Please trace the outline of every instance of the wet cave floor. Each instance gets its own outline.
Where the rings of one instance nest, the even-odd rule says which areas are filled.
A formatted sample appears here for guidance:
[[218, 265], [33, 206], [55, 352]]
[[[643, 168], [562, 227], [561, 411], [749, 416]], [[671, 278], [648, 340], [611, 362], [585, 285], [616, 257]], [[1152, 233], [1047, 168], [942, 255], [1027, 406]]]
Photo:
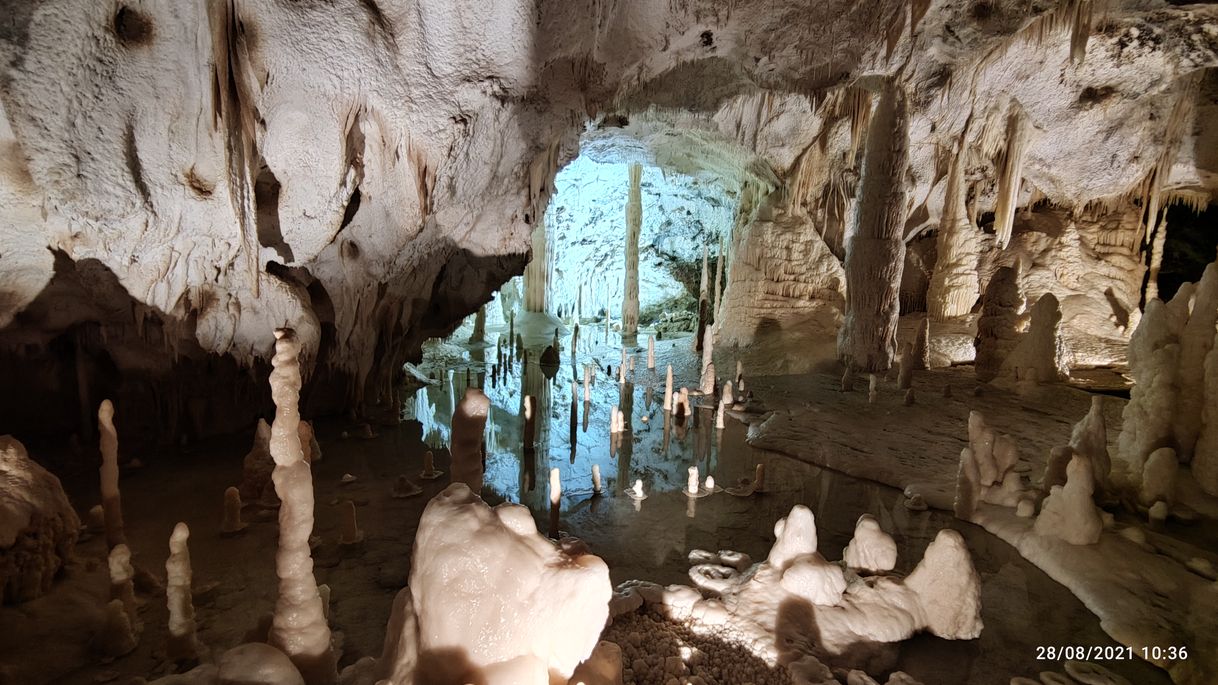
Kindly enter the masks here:
[[[317, 547], [314, 553], [317, 581], [331, 586], [330, 624], [342, 641], [342, 666], [380, 652], [393, 595], [408, 582], [412, 542], [422, 508], [450, 479], [419, 480], [424, 450], [434, 449], [437, 467], [449, 472], [446, 445], [453, 404], [478, 377], [493, 403], [488, 427], [484, 498], [492, 504], [511, 500], [531, 507], [540, 531], [551, 530], [547, 472], [558, 467], [564, 485], [557, 530], [580, 538], [608, 563], [614, 584], [632, 579], [689, 584], [687, 553], [693, 549], [741, 551], [761, 561], [773, 542], [773, 524], [799, 502], [815, 513], [821, 551], [827, 559], [839, 559], [860, 514], [871, 513], [898, 542], [897, 573], [909, 573], [939, 529], [954, 528], [963, 534], [981, 577], [984, 631], [978, 640], [953, 642], [922, 634], [900, 645], [897, 667], [928, 685], [999, 683], [1045, 670], [1062, 671], [1059, 663], [1037, 660], [1038, 645], [1115, 645], [1081, 602], [999, 539], [940, 510], [911, 511], [899, 489], [749, 445], [749, 426], [730, 415], [723, 430], [715, 430], [713, 411], [703, 406], [681, 426], [661, 409], [665, 367], [672, 363], [677, 387], [697, 387], [699, 362], [688, 337], [657, 341], [657, 369], [646, 369], [646, 334], [639, 335], [631, 382], [619, 386], [620, 337], [585, 329], [572, 366], [569, 336], [564, 336], [559, 370], [551, 379], [536, 362], [550, 335], [532, 335], [528, 364], [513, 363], [491, 383], [497, 348], [448, 343], [433, 345], [419, 371], [437, 382], [402, 393], [401, 420], [372, 425], [377, 437], [361, 439], [350, 421], [322, 420], [315, 427], [324, 458], [314, 466]], [[272, 609], [276, 592], [274, 561], [277, 532], [274, 512], [246, 506], [246, 533], [227, 539], [219, 535], [223, 489], [238, 484], [251, 434], [174, 448], [140, 469], [124, 470], [121, 483], [127, 534], [137, 566], [163, 578], [169, 533], [178, 520], [189, 524], [200, 641], [215, 654], [245, 641]], [[163, 593], [141, 593], [143, 634], [134, 653], [101, 665], [89, 648], [109, 592], [104, 539], [95, 534], [78, 544], [76, 559], [48, 597], [0, 611], [0, 682], [81, 684], [171, 674], [180, 667], [165, 658], [166, 612]], [[725, 486], [752, 476], [757, 462], [766, 464], [766, 492], [742, 498], [722, 492], [694, 500], [683, 494], [689, 465]], [[760, 400], [781, 395], [793, 409], [807, 408], [798, 388], [839, 383], [828, 373], [801, 377], [745, 379]], [[521, 387], [539, 400], [537, 450], [521, 456]], [[357, 548], [339, 548], [340, 503], [354, 501], [366, 540]], [[1142, 661], [1104, 663], [1112, 670], [1141, 685], [1171, 682], [1165, 672]], [[95, 479], [64, 479], [69, 496], [82, 514], [99, 501]], [[582, 364], [596, 364], [591, 404], [572, 403], [572, 379], [582, 379]], [[611, 406], [627, 410], [629, 430], [616, 448], [608, 433]], [[403, 473], [423, 487], [422, 495], [400, 500], [389, 496], [393, 480]], [[961, 435], [942, 435], [951, 472], [930, 479], [953, 478]], [[638, 478], [649, 496], [639, 503], [623, 493]], [[591, 465], [598, 463], [604, 483], [602, 495], [592, 493]]]

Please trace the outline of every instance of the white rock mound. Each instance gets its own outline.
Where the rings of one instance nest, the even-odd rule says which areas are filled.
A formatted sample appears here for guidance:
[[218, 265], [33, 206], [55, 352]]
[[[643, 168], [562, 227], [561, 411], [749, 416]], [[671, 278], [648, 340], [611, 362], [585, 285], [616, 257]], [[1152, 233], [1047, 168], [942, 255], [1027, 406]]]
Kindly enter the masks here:
[[58, 479], [31, 459], [22, 443], [11, 436], [0, 436], [0, 603], [20, 603], [40, 597], [51, 589], [53, 581], [72, 555], [80, 526], [79, 518], [71, 506]]
[[[491, 509], [464, 484], [454, 483], [429, 503], [421, 518], [414, 547], [410, 585], [418, 628], [418, 675], [456, 682], [479, 682], [487, 685], [548, 682], [549, 673], [568, 678], [578, 665], [593, 652], [608, 617], [608, 606], [612, 588], [606, 563], [592, 554], [569, 554], [539, 534], [527, 507], [505, 504]], [[413, 681], [393, 681], [391, 685], [407, 685]]]

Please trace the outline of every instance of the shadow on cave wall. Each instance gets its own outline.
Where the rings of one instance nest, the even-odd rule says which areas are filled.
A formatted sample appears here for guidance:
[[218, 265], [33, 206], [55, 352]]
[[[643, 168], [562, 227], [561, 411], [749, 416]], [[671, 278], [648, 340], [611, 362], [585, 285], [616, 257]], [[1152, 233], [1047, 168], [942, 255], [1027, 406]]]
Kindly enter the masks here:
[[95, 450], [97, 406], [103, 399], [111, 399], [116, 407], [115, 421], [124, 458], [152, 456], [158, 446], [245, 429], [272, 407], [265, 379], [270, 367], [265, 362], [247, 370], [229, 356], [206, 352], [194, 342], [194, 320], [178, 321], [163, 316], [133, 299], [108, 267], [93, 258], [75, 262], [63, 252], [54, 251], [54, 275], [41, 293], [0, 332], [0, 371], [10, 388], [21, 390], [0, 395], [0, 434], [13, 433], [37, 452], [39, 447], [70, 445], [73, 453]]
[[[94, 258], [75, 262], [63, 252], [54, 252], [54, 275], [42, 292], [0, 332], [0, 370], [10, 391], [0, 395], [0, 434], [15, 434], [36, 452], [42, 447], [72, 446], [71, 453], [95, 450], [97, 405], [105, 398], [114, 401], [123, 458], [154, 458], [161, 446], [249, 430], [258, 418], [274, 415], [267, 382], [270, 363], [259, 361], [251, 369], [239, 365], [231, 356], [212, 353], [197, 346], [194, 315], [183, 321], [167, 317], [133, 299], [110, 269]], [[407, 321], [385, 322], [377, 342], [377, 360], [363, 397], [352, 396], [353, 378], [326, 362], [335, 346], [334, 307], [321, 284], [315, 281], [306, 287], [313, 307], [322, 323], [317, 365], [302, 391], [302, 413], [308, 418], [338, 414], [389, 398], [385, 390], [402, 381], [402, 363], [421, 360], [421, 345], [427, 338], [447, 335], [509, 278], [523, 271], [527, 255], [477, 256], [448, 242], [426, 263], [436, 272], [425, 294], [416, 298]], [[270, 276], [287, 279], [288, 273], [271, 267]]]

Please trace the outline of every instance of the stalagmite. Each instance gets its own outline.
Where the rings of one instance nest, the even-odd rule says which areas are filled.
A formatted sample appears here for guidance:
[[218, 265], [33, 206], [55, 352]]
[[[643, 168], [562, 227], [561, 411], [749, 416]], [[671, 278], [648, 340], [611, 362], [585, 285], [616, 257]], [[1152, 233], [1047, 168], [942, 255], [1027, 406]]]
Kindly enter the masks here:
[[131, 562], [131, 554], [127, 544], [121, 543], [111, 550], [108, 559], [108, 565], [110, 581], [110, 600], [119, 601], [128, 619], [128, 625], [134, 634], [138, 634], [142, 627], [138, 614], [138, 606], [135, 595], [134, 584], [135, 572]]
[[907, 389], [903, 399], [903, 406], [911, 406], [915, 404], [916, 398], [915, 390], [911, 387], [912, 388]]
[[1051, 293], [1044, 293], [1032, 308], [1029, 328], [1003, 362], [1003, 368], [1017, 379], [1030, 378], [1042, 383], [1064, 381], [1069, 377], [1069, 360], [1061, 335], [1061, 325], [1062, 315], [1057, 298]]
[[647, 368], [652, 371], [655, 367], [655, 338], [654, 334], [648, 336], [648, 345]]
[[1045, 492], [1051, 492], [1052, 487], [1066, 485], [1066, 468], [1075, 455], [1076, 449], [1070, 446], [1056, 446], [1051, 449], [1042, 478], [1041, 487]]
[[1142, 468], [1149, 454], [1155, 449], [1169, 444], [1173, 438], [1172, 423], [1178, 393], [1177, 372], [1179, 366], [1180, 346], [1177, 341], [1181, 321], [1170, 306], [1153, 299], [1147, 305], [1146, 310], [1130, 341], [1129, 348], [1130, 374], [1134, 380], [1129, 399], [1122, 412], [1122, 429], [1118, 437], [1117, 454], [1129, 466], [1131, 478], [1135, 484], [1140, 482]]
[[703, 248], [702, 268], [697, 306], [697, 325], [694, 332], [694, 351], [701, 351], [705, 340], [704, 335], [709, 326], [710, 308], [708, 274], [708, 257], [707, 248], [704, 243]]
[[927, 548], [922, 559], [903, 583], [917, 595], [920, 605], [926, 613], [926, 628], [934, 635], [948, 639], [976, 639], [984, 629], [981, 614], [981, 580], [974, 566], [961, 534], [953, 529], [941, 529]]
[[928, 315], [938, 321], [962, 317], [970, 313], [979, 295], [980, 289], [977, 272], [978, 250], [977, 231], [970, 220], [966, 205], [967, 188], [964, 177], [963, 150], [958, 147], [953, 153], [949, 169], [943, 210], [936, 239], [936, 259], [927, 294]]
[[481, 343], [485, 341], [486, 313], [486, 306], [482, 305], [477, 309], [472, 333], [468, 341], [470, 343]]
[[102, 627], [95, 636], [92, 647], [99, 653], [108, 658], [115, 658], [131, 653], [138, 645], [137, 631], [131, 626], [129, 614], [125, 611], [122, 602], [116, 599], [111, 601], [106, 605], [104, 622]]
[[723, 237], [721, 233], [720, 237], [719, 248], [716, 260], [714, 286], [711, 309], [714, 321], [718, 324], [720, 316], [719, 312], [722, 284], [724, 269], [724, 250]]
[[198, 659], [200, 650], [196, 634], [196, 624], [192, 593], [192, 571], [188, 543], [190, 532], [186, 524], [179, 522], [175, 527], [169, 541], [170, 553], [166, 566], [167, 577], [166, 588], [169, 615], [167, 655], [172, 659], [180, 661]]
[[980, 499], [982, 487], [980, 474], [972, 448], [964, 447], [961, 452], [958, 469], [956, 489], [953, 508], [954, 515], [958, 518], [965, 520], [971, 520], [976, 511], [976, 507]]
[[341, 505], [342, 521], [340, 536], [338, 541], [341, 546], [354, 546], [363, 542], [366, 534], [358, 526], [356, 507], [354, 501], [348, 500]]
[[676, 411], [672, 405], [673, 385], [673, 375], [672, 366], [668, 364], [666, 371], [666, 375], [663, 410], [668, 411]]
[[426, 480], [434, 480], [443, 475], [443, 471], [437, 470], [434, 463], [434, 454], [432, 450], [425, 450], [423, 457], [423, 466], [421, 471], [419, 477]]
[[592, 374], [590, 365], [584, 365], [583, 382], [583, 401], [589, 404], [591, 400], [590, 391]]
[[877, 520], [869, 514], [862, 514], [856, 523], [853, 538], [843, 552], [843, 559], [848, 567], [873, 573], [890, 571], [895, 567], [897, 556], [897, 547], [893, 538], [881, 529]]
[[878, 400], [878, 377], [873, 373], [869, 375], [869, 380], [868, 403], [873, 404]]
[[625, 215], [626, 224], [624, 257], [625, 261], [625, 281], [623, 293], [622, 318], [622, 335], [627, 336], [637, 335], [639, 315], [639, 241], [642, 219], [641, 182], [642, 166], [636, 163], [629, 166], [629, 187]]
[[974, 368], [977, 379], [982, 382], [988, 382], [999, 375], [1007, 356], [1017, 343], [1018, 337], [1017, 327], [1023, 302], [1019, 292], [1018, 273], [1010, 267], [1000, 267], [992, 276], [983, 296], [981, 313], [977, 324], [978, 330], [975, 342], [976, 351]]
[[736, 361], [736, 368], [735, 379], [738, 386], [742, 383], [743, 379], [743, 369], [742, 360], [738, 359]]
[[715, 365], [712, 363], [706, 366], [703, 370], [699, 389], [702, 394], [708, 396], [713, 396], [715, 391], [716, 383]]
[[524, 279], [524, 300], [525, 310], [529, 312], [547, 312], [549, 289], [549, 264], [551, 255], [544, 215], [535, 215], [532, 233], [530, 259], [525, 268]]
[[[1091, 461], [1097, 489], [1105, 489], [1111, 469], [1111, 461], [1108, 449], [1107, 431], [1103, 411], [1103, 397], [1095, 394], [1091, 399], [1091, 404], [1088, 414], [1073, 426], [1070, 441], [1070, 447], [1074, 452], [1084, 455]], [[1061, 480], [1058, 484], [1064, 484], [1065, 472], [1065, 462], [1061, 467]], [[1046, 483], [1045, 487], [1048, 488], [1050, 484]]]
[[722, 403], [730, 407], [735, 404], [735, 398], [733, 394], [732, 382], [730, 380], [724, 383], [722, 394]]
[[467, 388], [461, 401], [458, 405], [452, 419], [452, 442], [450, 449], [452, 481], [465, 483], [475, 492], [480, 492], [483, 482], [483, 461], [481, 447], [490, 405], [489, 398], [477, 388]]
[[336, 659], [332, 651], [331, 636], [314, 576], [309, 539], [313, 529], [314, 497], [310, 466], [303, 458], [298, 429], [299, 418], [298, 405], [301, 382], [299, 363], [300, 345], [292, 329], [277, 329], [270, 379], [271, 394], [276, 406], [270, 449], [276, 464], [272, 477], [281, 505], [279, 512], [279, 546], [276, 558], [276, 572], [279, 578], [279, 590], [268, 642], [285, 653], [298, 669], [308, 685], [328, 685], [336, 679]]
[[1042, 505], [1042, 509], [1035, 522], [1034, 529], [1037, 534], [1057, 537], [1071, 544], [1088, 545], [1098, 542], [1103, 526], [1099, 510], [1094, 504], [1092, 498], [1094, 478], [1092, 474], [1090, 460], [1076, 455], [1067, 466], [1067, 480], [1065, 486], [1055, 486]]
[[914, 355], [914, 348], [912, 343], [905, 343], [899, 359], [898, 385], [898, 389], [903, 390], [909, 390], [912, 386], [913, 373], [915, 366]]
[[100, 450], [102, 458], [102, 464], [100, 468], [100, 484], [105, 522], [105, 537], [109, 548], [126, 542], [119, 485], [118, 450], [117, 436], [113, 422], [114, 410], [113, 404], [107, 399], [102, 402], [98, 411], [98, 428], [100, 436]]
[[1205, 384], [1205, 368], [1206, 358], [1215, 344], [1215, 331], [1218, 324], [1218, 262], [1212, 262], [1206, 268], [1193, 293], [1193, 306], [1180, 334], [1180, 354], [1178, 368], [1178, 397], [1173, 418], [1173, 430], [1179, 455], [1185, 463], [1192, 460], [1195, 446], [1203, 426], [1202, 418], [1203, 408], [1208, 404], [1218, 403], [1218, 395], [1209, 393]]
[[995, 211], [994, 226], [997, 249], [1006, 249], [1011, 237], [1015, 211], [1018, 202], [1028, 135], [1028, 126], [1022, 113], [1016, 105], [1012, 105], [1007, 118], [1005, 144], [998, 163], [999, 178]]
[[688, 467], [688, 469], [686, 493], [690, 495], [698, 495], [700, 488], [700, 480], [697, 465]]
[[717, 406], [716, 415], [716, 423], [715, 425], [716, 429], [725, 429], [725, 413], [723, 400], [720, 400]]
[[599, 464], [593, 464], [592, 469], [592, 474], [593, 490], [594, 494], [600, 494], [602, 491], [602, 481]]
[[228, 487], [224, 493], [223, 516], [221, 527], [221, 534], [227, 536], [235, 535], [244, 531], [249, 526], [242, 521], [241, 513], [242, 507], [242, 502], [239, 489], [235, 487]]
[[1175, 484], [1179, 463], [1176, 452], [1172, 448], [1164, 447], [1156, 450], [1150, 454], [1144, 467], [1139, 498], [1141, 504], [1149, 506], [1158, 501], [1166, 501], [1169, 505], [1175, 502]]
[[923, 316], [920, 321], [918, 329], [913, 346], [913, 353], [912, 358], [913, 370], [927, 370], [930, 366], [930, 320], [928, 316]]
[[549, 476], [549, 499], [552, 506], [558, 506], [561, 500], [562, 489], [561, 482], [561, 475], [558, 468], [551, 468]]
[[1204, 366], [1204, 394], [1209, 400], [1203, 405], [1201, 420], [1202, 426], [1195, 448], [1192, 463], [1192, 473], [1203, 490], [1211, 495], [1218, 496], [1218, 337], [1214, 345], [1206, 356]]
[[905, 255], [905, 245], [902, 234], [906, 212], [905, 191], [908, 139], [908, 122], [905, 93], [898, 83], [886, 82], [881, 87], [868, 132], [852, 232], [846, 246], [846, 310], [838, 341], [838, 355], [851, 366], [862, 371], [884, 371], [890, 367], [896, 345], [900, 284]]

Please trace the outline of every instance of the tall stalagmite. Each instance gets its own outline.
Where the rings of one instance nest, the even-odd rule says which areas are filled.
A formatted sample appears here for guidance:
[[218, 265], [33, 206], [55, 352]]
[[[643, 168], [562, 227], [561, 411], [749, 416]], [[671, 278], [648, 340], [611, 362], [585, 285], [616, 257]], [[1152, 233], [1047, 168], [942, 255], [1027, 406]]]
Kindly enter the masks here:
[[532, 232], [532, 246], [530, 258], [524, 273], [524, 287], [525, 293], [524, 300], [525, 310], [531, 312], [545, 312], [548, 304], [549, 258], [548, 236], [543, 217], [539, 214], [535, 219]]
[[899, 85], [887, 81], [882, 85], [868, 133], [853, 230], [846, 247], [846, 312], [838, 343], [839, 356], [856, 368], [865, 371], [881, 371], [889, 368], [895, 351], [899, 308], [899, 289], [904, 261], [905, 247], [902, 235], [906, 212], [904, 179], [908, 153], [908, 123], [905, 94]]
[[109, 399], [102, 401], [98, 411], [98, 425], [100, 436], [100, 448], [102, 459], [100, 470], [100, 485], [103, 505], [105, 534], [108, 547], [112, 549], [117, 545], [125, 543], [125, 537], [119, 483], [117, 436], [113, 422], [114, 408]]
[[1218, 403], [1218, 397], [1205, 387], [1206, 359], [1215, 343], [1215, 330], [1218, 325], [1218, 262], [1212, 262], [1207, 266], [1194, 291], [1191, 311], [1180, 333], [1180, 353], [1178, 375], [1179, 390], [1176, 411], [1173, 417], [1173, 426], [1177, 450], [1184, 461], [1191, 461], [1203, 424], [1202, 418], [1203, 406]]
[[929, 315], [937, 321], [965, 316], [971, 311], [979, 296], [979, 285], [977, 272], [978, 250], [977, 232], [970, 221], [966, 205], [966, 190], [962, 150], [957, 150], [951, 162], [947, 183], [943, 212], [936, 241], [937, 255], [928, 290], [927, 303]]
[[485, 341], [486, 314], [486, 305], [484, 304], [477, 310], [473, 329], [469, 341], [471, 343], [479, 343]]
[[314, 495], [309, 462], [304, 460], [298, 427], [300, 420], [298, 406], [301, 381], [299, 360], [300, 344], [293, 330], [278, 328], [270, 378], [271, 392], [276, 408], [270, 445], [271, 454], [276, 464], [272, 476], [276, 492], [282, 502], [279, 512], [279, 547], [276, 558], [276, 571], [279, 578], [279, 591], [268, 641], [289, 656], [309, 685], [329, 685], [336, 680], [336, 660], [332, 650], [331, 635], [314, 575], [309, 539], [314, 524]]
[[724, 243], [722, 235], [720, 235], [719, 248], [718, 254], [716, 260], [714, 287], [712, 299], [712, 312], [713, 320], [718, 324], [719, 316], [719, 310], [724, 270]]
[[638, 329], [639, 309], [639, 241], [642, 217], [641, 188], [642, 167], [638, 163], [629, 166], [629, 193], [625, 211], [626, 229], [624, 257], [625, 261], [625, 280], [622, 310], [622, 334], [626, 336], [636, 335]]
[[200, 649], [196, 635], [196, 625], [192, 593], [192, 570], [188, 545], [190, 530], [184, 522], [178, 522], [175, 527], [169, 541], [170, 555], [166, 562], [167, 583], [166, 588], [168, 607], [168, 655], [174, 660], [193, 660], [198, 658]]

